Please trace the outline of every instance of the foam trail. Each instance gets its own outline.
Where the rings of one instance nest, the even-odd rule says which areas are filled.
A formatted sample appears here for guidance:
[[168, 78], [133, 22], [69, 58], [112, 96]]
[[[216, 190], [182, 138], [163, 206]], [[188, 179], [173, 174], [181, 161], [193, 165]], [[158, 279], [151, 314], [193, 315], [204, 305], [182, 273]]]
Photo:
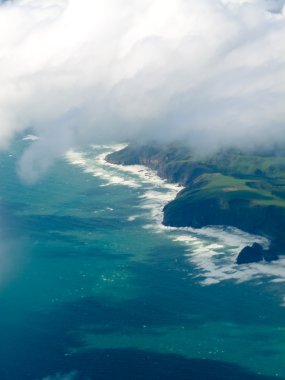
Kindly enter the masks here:
[[[106, 162], [106, 156], [111, 153], [124, 148], [127, 145], [117, 144], [119, 145], [107, 146], [93, 146], [94, 152], [101, 152], [96, 155], [91, 155], [86, 152], [78, 152], [71, 150], [66, 153], [66, 158], [71, 164], [76, 165], [82, 168], [85, 173], [88, 173], [96, 177], [99, 177], [105, 181], [106, 185], [123, 185], [136, 188], [140, 187], [140, 184], [134, 179], [129, 179], [125, 177], [118, 175], [115, 170], [108, 170]], [[104, 151], [102, 154], [102, 149]]]

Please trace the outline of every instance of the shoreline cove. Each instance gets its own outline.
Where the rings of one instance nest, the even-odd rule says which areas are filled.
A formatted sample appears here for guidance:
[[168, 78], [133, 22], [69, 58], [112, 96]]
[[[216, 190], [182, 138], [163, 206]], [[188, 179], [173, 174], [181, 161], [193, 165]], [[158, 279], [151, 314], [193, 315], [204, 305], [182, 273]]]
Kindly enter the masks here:
[[[241, 249], [256, 242], [265, 247], [269, 246], [269, 241], [263, 237], [247, 233], [236, 228], [224, 226], [204, 227], [200, 229], [194, 229], [190, 227], [169, 227], [162, 224], [163, 216], [163, 209], [166, 204], [176, 197], [177, 193], [183, 189], [182, 185], [169, 183], [164, 179], [160, 178], [154, 170], [142, 165], [124, 165], [107, 162], [107, 155], [126, 148], [127, 144], [117, 144], [115, 145], [92, 145], [91, 153], [72, 151], [66, 152], [66, 159], [70, 164], [78, 166], [86, 173], [99, 177], [105, 181], [104, 186], [118, 185], [131, 187], [140, 191], [139, 197], [141, 201], [140, 212], [135, 211], [129, 215], [128, 220], [131, 223], [140, 218], [144, 218], [148, 221], [143, 227], [150, 229], [155, 233], [163, 233], [174, 242], [184, 247], [186, 260], [192, 264], [199, 272], [195, 277], [202, 286], [217, 284], [226, 280], [231, 280], [237, 283], [256, 280], [258, 282], [268, 281], [272, 283], [285, 283], [285, 259], [281, 258], [276, 262], [267, 263], [263, 262], [250, 264], [242, 266], [236, 264], [235, 260]], [[189, 276], [193, 276], [190, 272]]]

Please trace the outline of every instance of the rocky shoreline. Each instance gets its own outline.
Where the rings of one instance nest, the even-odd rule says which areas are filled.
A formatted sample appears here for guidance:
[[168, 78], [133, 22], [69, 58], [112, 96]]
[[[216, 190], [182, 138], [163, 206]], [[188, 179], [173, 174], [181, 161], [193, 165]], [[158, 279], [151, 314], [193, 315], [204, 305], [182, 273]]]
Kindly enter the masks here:
[[154, 143], [145, 145], [140, 145], [131, 144], [120, 151], [111, 154], [106, 158], [111, 163], [124, 165], [141, 164], [156, 170], [159, 176], [173, 183], [178, 183], [184, 186], [183, 190], [178, 193], [176, 198], [167, 204], [164, 209], [163, 225], [178, 227], [188, 227], [199, 228], [211, 225], [226, 225], [238, 228], [250, 233], [264, 236], [273, 241], [269, 249], [264, 249], [256, 244], [241, 251], [237, 259], [238, 264], [262, 261], [260, 260], [270, 261], [278, 259], [278, 256], [284, 254], [282, 250], [285, 243], [284, 227], [285, 223], [285, 208], [277, 196], [269, 199], [269, 195], [263, 189], [267, 183], [261, 174], [246, 175], [240, 171], [236, 174], [230, 173], [228, 167], [224, 168], [222, 164], [219, 165], [218, 159], [196, 160], [192, 158], [188, 149], [181, 145], [174, 144], [163, 146]]

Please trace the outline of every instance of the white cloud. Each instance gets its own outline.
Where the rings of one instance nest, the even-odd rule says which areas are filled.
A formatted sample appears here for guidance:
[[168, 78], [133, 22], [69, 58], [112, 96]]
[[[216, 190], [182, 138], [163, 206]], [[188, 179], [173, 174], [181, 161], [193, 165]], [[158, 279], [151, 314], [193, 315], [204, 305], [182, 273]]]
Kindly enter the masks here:
[[202, 149], [208, 149], [225, 144], [265, 144], [284, 141], [285, 52], [284, 48], [285, 32], [284, 0], [64, 0], [17, 0], [0, 6], [0, 145], [5, 146], [16, 132], [32, 126], [42, 138], [24, 154], [20, 164], [20, 173], [28, 180], [32, 181], [49, 165], [53, 158], [75, 143], [93, 140], [99, 142], [117, 138], [140, 137], [186, 138]]

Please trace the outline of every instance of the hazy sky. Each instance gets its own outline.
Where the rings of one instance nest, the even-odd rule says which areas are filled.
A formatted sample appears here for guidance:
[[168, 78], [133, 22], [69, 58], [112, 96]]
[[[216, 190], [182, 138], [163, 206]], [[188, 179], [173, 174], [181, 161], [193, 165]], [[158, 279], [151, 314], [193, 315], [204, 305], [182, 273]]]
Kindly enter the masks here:
[[97, 143], [138, 137], [172, 139], [186, 139], [200, 149], [205, 150], [227, 145], [246, 146], [285, 142], [285, 12], [282, 0], [19, 0], [3, 3], [0, 7], [0, 146], [5, 148], [15, 133], [31, 126], [41, 138], [24, 155], [20, 163], [20, 171], [23, 177], [32, 181], [49, 165], [53, 158], [75, 144], [90, 141]]

